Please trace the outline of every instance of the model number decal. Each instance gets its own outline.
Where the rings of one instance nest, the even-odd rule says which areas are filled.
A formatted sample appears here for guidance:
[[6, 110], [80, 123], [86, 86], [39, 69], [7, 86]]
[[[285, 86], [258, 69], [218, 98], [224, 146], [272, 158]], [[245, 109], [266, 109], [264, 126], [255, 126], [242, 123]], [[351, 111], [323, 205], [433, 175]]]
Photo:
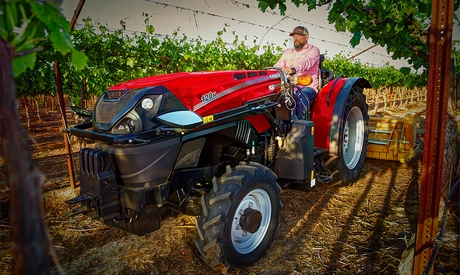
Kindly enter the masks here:
[[212, 115], [204, 117], [203, 118], [203, 123], [209, 123], [213, 121], [214, 121], [214, 116]]
[[215, 92], [210, 92], [201, 96], [201, 101], [203, 102], [207, 102], [212, 100], [217, 97], [217, 93]]

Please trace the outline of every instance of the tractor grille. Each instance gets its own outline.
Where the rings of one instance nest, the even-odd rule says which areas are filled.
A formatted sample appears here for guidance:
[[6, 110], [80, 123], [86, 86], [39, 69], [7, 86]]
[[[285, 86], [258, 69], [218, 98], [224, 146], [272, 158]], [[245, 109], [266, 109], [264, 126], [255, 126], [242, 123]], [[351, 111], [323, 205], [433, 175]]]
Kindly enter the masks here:
[[122, 110], [127, 107], [131, 107], [129, 103], [142, 89], [137, 89], [135, 90], [130, 90], [120, 98], [116, 99], [110, 99], [107, 93], [104, 94], [101, 100], [100, 99], [95, 108], [95, 121], [99, 123], [109, 123], [115, 116], [119, 115]]
[[246, 121], [239, 121], [237, 127], [235, 135], [235, 138], [243, 142], [244, 143], [249, 144], [251, 133], [252, 135], [252, 127], [250, 123]]

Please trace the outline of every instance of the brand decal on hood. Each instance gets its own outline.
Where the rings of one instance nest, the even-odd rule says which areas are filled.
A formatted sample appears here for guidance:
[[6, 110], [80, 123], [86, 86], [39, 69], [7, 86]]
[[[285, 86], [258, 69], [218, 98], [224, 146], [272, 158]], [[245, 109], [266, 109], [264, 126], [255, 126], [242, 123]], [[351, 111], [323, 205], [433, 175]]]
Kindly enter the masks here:
[[217, 92], [211, 92], [207, 93], [202, 96], [201, 97], [201, 101], [203, 102], [207, 102], [212, 100], [217, 97]]
[[[219, 98], [221, 98], [233, 92], [249, 86], [263, 82], [277, 77], [273, 77], [273, 75], [268, 75], [270, 76], [262, 77], [244, 82], [227, 89], [219, 93], [213, 92], [208, 93], [203, 95], [201, 98], [201, 102], [194, 106], [194, 111], [196, 111], [201, 108], [215, 100]], [[278, 76], [279, 78], [279, 74], [275, 74]]]

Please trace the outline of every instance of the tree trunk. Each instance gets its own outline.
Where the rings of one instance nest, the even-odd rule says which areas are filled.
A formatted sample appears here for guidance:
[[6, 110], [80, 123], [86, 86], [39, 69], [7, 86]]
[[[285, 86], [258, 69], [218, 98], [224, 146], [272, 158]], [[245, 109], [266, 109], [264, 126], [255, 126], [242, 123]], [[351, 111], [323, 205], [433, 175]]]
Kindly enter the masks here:
[[[28, 128], [32, 127], [31, 126], [30, 118], [30, 114], [28, 105], [28, 101], [26, 95], [23, 96], [24, 100], [24, 108], [25, 108], [27, 124]], [[14, 87], [13, 88], [14, 90]]]
[[49, 96], [47, 95], [45, 96], [44, 97], [44, 106], [46, 115], [49, 116], [49, 107], [50, 109], [49, 102]]
[[460, 74], [455, 75], [455, 81], [456, 85], [454, 89], [454, 107], [456, 111], [454, 119], [457, 125], [457, 163], [456, 174], [459, 178], [460, 176]]
[[450, 63], [449, 88], [449, 97], [447, 107], [446, 136], [445, 142], [443, 176], [442, 179], [443, 184], [442, 189], [442, 193], [445, 199], [449, 193], [453, 181], [459, 177], [459, 157], [458, 153], [460, 144], [459, 145], [460, 135], [458, 128], [460, 125], [460, 121], [456, 121], [456, 106], [458, 98], [456, 92], [456, 78], [454, 65], [454, 61], [452, 58]]
[[14, 52], [8, 43], [0, 38], [1, 74], [0, 80], [1, 94], [0, 129], [3, 149], [3, 153], [9, 177], [9, 187], [11, 191], [10, 216], [12, 224], [13, 238], [13, 246], [12, 250], [14, 261], [14, 269], [16, 274], [49, 274], [48, 263], [46, 248], [50, 247], [45, 225], [43, 212], [41, 188], [44, 178], [34, 164], [19, 119], [15, 99], [15, 86], [12, 71], [12, 60]]
[[37, 111], [37, 116], [40, 122], [41, 121], [42, 121], [40, 113], [40, 97], [42, 96], [38, 95], [40, 96], [37, 96], [35, 100]]

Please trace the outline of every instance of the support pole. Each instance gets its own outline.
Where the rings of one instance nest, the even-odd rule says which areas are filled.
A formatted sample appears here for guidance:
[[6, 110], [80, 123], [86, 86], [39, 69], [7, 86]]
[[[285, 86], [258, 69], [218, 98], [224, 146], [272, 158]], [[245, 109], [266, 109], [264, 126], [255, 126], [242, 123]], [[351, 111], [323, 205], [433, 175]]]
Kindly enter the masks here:
[[[62, 88], [62, 81], [60, 71], [60, 67], [58, 62], [54, 61], [57, 91], [60, 108], [61, 116], [62, 127], [67, 128], [66, 114], [66, 110], [64, 98]], [[70, 139], [67, 133], [63, 132], [65, 151], [67, 156], [67, 160], [69, 173], [69, 178], [71, 187], [75, 188], [76, 187], [72, 155], [72, 148], [70, 143]], [[74, 14], [72, 20], [70, 24], [70, 32], [72, 31], [78, 17], [84, 4], [85, 0], [80, 0], [80, 1]]]
[[[61, 120], [63, 129], [67, 127], [66, 114], [64, 97], [63, 97], [61, 77], [59, 63], [56, 61], [54, 61], [55, 72], [56, 78], [56, 82], [58, 98], [61, 115]], [[74, 171], [73, 167], [72, 150], [69, 137], [67, 133], [63, 132], [64, 143], [69, 173], [69, 176], [71, 187], [76, 188]]]
[[414, 259], [413, 274], [432, 274], [432, 270], [428, 269], [428, 264], [432, 256], [438, 233], [438, 218], [439, 212], [442, 182], [444, 147], [446, 132], [447, 104], [449, 93], [449, 76], [451, 52], [454, 0], [432, 0], [432, 12], [430, 34], [430, 47], [428, 77], [428, 85], [426, 109], [426, 125], [422, 172], [422, 178], [420, 194], [420, 201]]
[[70, 23], [70, 31], [72, 31], [75, 25], [79, 15], [82, 9], [85, 2], [85, 0], [80, 0], [76, 10], [75, 10], [74, 14]]
[[374, 44], [374, 45], [354, 55], [347, 59], [347, 60], [351, 60], [360, 55], [377, 46], [378, 46], [378, 44]]

